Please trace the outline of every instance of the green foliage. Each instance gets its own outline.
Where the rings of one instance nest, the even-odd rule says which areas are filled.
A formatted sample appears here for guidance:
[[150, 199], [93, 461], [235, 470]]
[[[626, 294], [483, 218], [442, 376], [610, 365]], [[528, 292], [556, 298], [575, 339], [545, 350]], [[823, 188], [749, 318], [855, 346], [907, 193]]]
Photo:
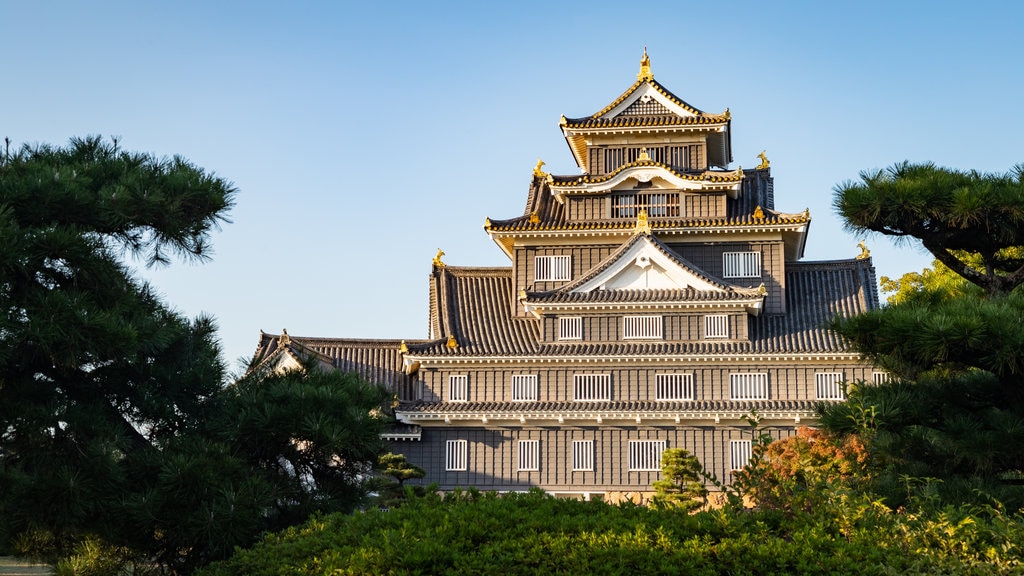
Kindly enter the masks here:
[[383, 508], [391, 508], [401, 505], [407, 498], [424, 496], [429, 492], [433, 492], [435, 488], [420, 485], [412, 486], [405, 486], [405, 481], [413, 479], [419, 479], [426, 476], [426, 470], [420, 466], [407, 462], [405, 455], [389, 452], [380, 456], [377, 465], [378, 476], [371, 482], [371, 488], [378, 493], [376, 501], [377, 505]]
[[652, 486], [656, 492], [652, 499], [655, 506], [667, 508], [677, 508], [685, 511], [696, 510], [706, 505], [707, 501], [708, 491], [703, 482], [704, 471], [698, 459], [682, 447], [663, 450], [661, 462], [661, 479], [654, 482]]
[[770, 510], [718, 509], [691, 514], [674, 508], [650, 508], [553, 498], [537, 491], [503, 496], [470, 492], [416, 499], [395, 510], [320, 517], [298, 527], [267, 536], [260, 544], [201, 571], [202, 576], [337, 574], [590, 574], [599, 575], [668, 574], [714, 575], [819, 574], [1015, 574], [1021, 567], [1024, 524], [994, 508], [946, 508], [933, 513], [897, 513], [870, 499], [848, 495], [810, 513], [798, 512], [786, 517]]
[[207, 259], [209, 236], [233, 202], [234, 187], [179, 158], [168, 160], [118, 150], [117, 143], [91, 138], [73, 141], [67, 148], [28, 147], [0, 156], [0, 381], [0, 539], [38, 544], [43, 534], [50, 546], [29, 546], [79, 573], [91, 563], [102, 573], [111, 549], [128, 558], [136, 554], [173, 572], [184, 573], [250, 543], [263, 532], [303, 521], [316, 511], [351, 511], [364, 496], [363, 480], [381, 451], [382, 409], [391, 399], [385, 391], [350, 375], [314, 370], [284, 374], [254, 374], [227, 388], [214, 322], [207, 317], [190, 320], [167, 307], [149, 286], [136, 280], [123, 260], [125, 253], [151, 264], [167, 264], [173, 256], [195, 260]]

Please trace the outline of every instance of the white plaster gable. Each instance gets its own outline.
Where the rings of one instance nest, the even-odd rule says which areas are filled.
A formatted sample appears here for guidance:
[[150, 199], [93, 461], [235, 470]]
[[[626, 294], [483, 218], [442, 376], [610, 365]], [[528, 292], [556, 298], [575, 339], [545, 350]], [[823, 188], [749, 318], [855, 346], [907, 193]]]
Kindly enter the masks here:
[[601, 116], [601, 118], [608, 119], [616, 117], [636, 101], [654, 99], [671, 112], [681, 117], [692, 117], [697, 115], [677, 104], [660, 92], [649, 83], [645, 82], [635, 90], [635, 91], [616, 106]]
[[682, 266], [659, 249], [650, 238], [645, 236], [626, 251], [613, 263], [593, 278], [572, 290], [573, 293], [587, 293], [595, 290], [680, 289], [692, 288], [699, 291], [724, 292], [722, 288], [703, 278], [693, 271]]

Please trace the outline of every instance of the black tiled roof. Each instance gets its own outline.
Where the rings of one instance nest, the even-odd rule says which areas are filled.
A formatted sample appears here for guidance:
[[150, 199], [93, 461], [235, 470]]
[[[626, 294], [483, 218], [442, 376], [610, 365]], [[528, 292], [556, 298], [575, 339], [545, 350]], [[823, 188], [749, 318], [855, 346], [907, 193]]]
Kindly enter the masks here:
[[628, 401], [586, 402], [565, 401], [561, 402], [420, 402], [403, 404], [398, 408], [399, 412], [427, 414], [438, 414], [472, 412], [471, 413], [528, 415], [532, 413], [583, 412], [626, 413], [649, 412], [748, 412], [752, 410], [763, 411], [812, 411], [818, 402], [811, 400], [768, 400], [746, 401], [722, 400], [697, 400], [695, 401]]

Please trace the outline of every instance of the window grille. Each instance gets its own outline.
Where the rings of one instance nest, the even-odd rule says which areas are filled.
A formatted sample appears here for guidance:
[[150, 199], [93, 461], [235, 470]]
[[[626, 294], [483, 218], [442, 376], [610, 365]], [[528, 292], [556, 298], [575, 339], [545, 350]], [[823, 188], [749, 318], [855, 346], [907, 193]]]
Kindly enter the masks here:
[[878, 384], [883, 384], [889, 382], [891, 379], [891, 375], [887, 372], [881, 371], [879, 372], [873, 372], [872, 377], [872, 382], [877, 385]]
[[740, 373], [736, 374], [730, 374], [730, 396], [732, 400], [757, 400], [768, 399], [768, 379], [766, 373]]
[[841, 400], [845, 399], [843, 383], [843, 373], [839, 372], [830, 372], [826, 373], [815, 373], [816, 394], [816, 398], [820, 400]]
[[575, 439], [572, 444], [572, 471], [594, 471], [594, 443], [590, 440], [575, 441]]
[[538, 440], [522, 440], [518, 442], [519, 462], [519, 471], [537, 471], [540, 467], [540, 446]]
[[729, 319], [728, 315], [707, 315], [705, 318], [705, 338], [729, 338]]
[[641, 209], [646, 210], [649, 217], [679, 217], [681, 214], [679, 193], [654, 192], [638, 192], [627, 194], [620, 194], [612, 196], [612, 218], [635, 218]]
[[608, 374], [574, 374], [574, 401], [611, 401], [611, 376]]
[[456, 402], [464, 402], [468, 401], [468, 376], [464, 375], [451, 375], [449, 378], [449, 401]]
[[729, 252], [723, 253], [723, 278], [760, 278], [762, 275], [761, 262], [761, 252], [749, 251], [747, 252]]
[[663, 337], [662, 331], [663, 323], [661, 316], [625, 316], [623, 319], [623, 339], [659, 339]]
[[656, 400], [662, 401], [685, 400], [695, 400], [695, 395], [692, 374], [656, 374]]
[[512, 375], [512, 393], [511, 395], [512, 401], [536, 401], [538, 398], [538, 381], [536, 375]]
[[465, 440], [448, 440], [446, 443], [446, 471], [467, 471], [468, 459], [467, 455], [468, 451], [468, 442]]
[[560, 256], [535, 256], [535, 281], [566, 281], [571, 280], [572, 273], [571, 266], [571, 256], [565, 255]]
[[642, 441], [629, 441], [629, 471], [661, 471], [661, 457], [662, 453], [666, 448], [666, 442], [662, 440], [646, 440]]
[[730, 443], [730, 469], [734, 471], [743, 469], [749, 462], [751, 458], [752, 448], [752, 444], [750, 440], [732, 440]]
[[582, 317], [559, 317], [559, 331], [558, 340], [582, 340]]

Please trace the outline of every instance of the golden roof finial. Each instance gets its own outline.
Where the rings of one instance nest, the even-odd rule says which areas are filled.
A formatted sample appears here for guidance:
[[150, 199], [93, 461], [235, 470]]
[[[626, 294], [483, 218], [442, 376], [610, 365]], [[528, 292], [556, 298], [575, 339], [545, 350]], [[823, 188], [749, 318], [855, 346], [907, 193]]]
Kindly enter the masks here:
[[403, 354], [405, 354], [409, 352], [409, 350], [405, 340], [402, 340], [399, 348], [399, 352]]
[[637, 81], [648, 81], [653, 80], [653, 75], [650, 69], [650, 60], [648, 55], [646, 46], [644, 46], [644, 51], [640, 63], [640, 71], [637, 76]]
[[537, 224], [541, 221], [536, 211], [534, 211], [530, 213], [529, 222], [532, 224]]
[[286, 329], [282, 329], [282, 333], [279, 337], [278, 342], [278, 347], [281, 348], [290, 345], [290, 337], [288, 334]]
[[449, 335], [446, 345], [448, 349], [456, 349], [460, 346], [459, 345], [456, 341], [454, 335]]
[[637, 161], [650, 161], [651, 159], [649, 155], [646, 147], [642, 147], [640, 151], [640, 153], [637, 159]]
[[440, 259], [446, 254], [438, 247], [437, 253], [433, 259], [433, 266], [440, 268], [445, 268], [446, 264]]
[[638, 211], [637, 220], [634, 230], [634, 235], [643, 234], [651, 234], [651, 227], [648, 221], [647, 211], [644, 208]]
[[487, 229], [491, 228], [492, 224], [488, 216], [487, 218], [485, 218], [484, 228]]
[[758, 294], [763, 295], [767, 293], [766, 285], [762, 282], [757, 288]]
[[758, 205], [753, 213], [753, 218], [756, 219], [764, 219], [765, 215], [761, 206], [759, 205]]
[[525, 289], [520, 289], [520, 291], [518, 297], [519, 300], [525, 300], [528, 298], [527, 293]]
[[534, 176], [543, 178], [547, 176], [547, 173], [542, 170], [542, 166], [546, 163], [540, 159], [538, 159], [537, 163], [533, 170], [533, 174]]
[[770, 162], [766, 155], [765, 149], [760, 152], [757, 157], [761, 159], [761, 163], [755, 169], [766, 169], [770, 167]]
[[856, 256], [856, 260], [862, 260], [870, 258], [870, 251], [866, 246], [863, 240], [858, 243], [858, 247], [861, 249], [861, 253]]

